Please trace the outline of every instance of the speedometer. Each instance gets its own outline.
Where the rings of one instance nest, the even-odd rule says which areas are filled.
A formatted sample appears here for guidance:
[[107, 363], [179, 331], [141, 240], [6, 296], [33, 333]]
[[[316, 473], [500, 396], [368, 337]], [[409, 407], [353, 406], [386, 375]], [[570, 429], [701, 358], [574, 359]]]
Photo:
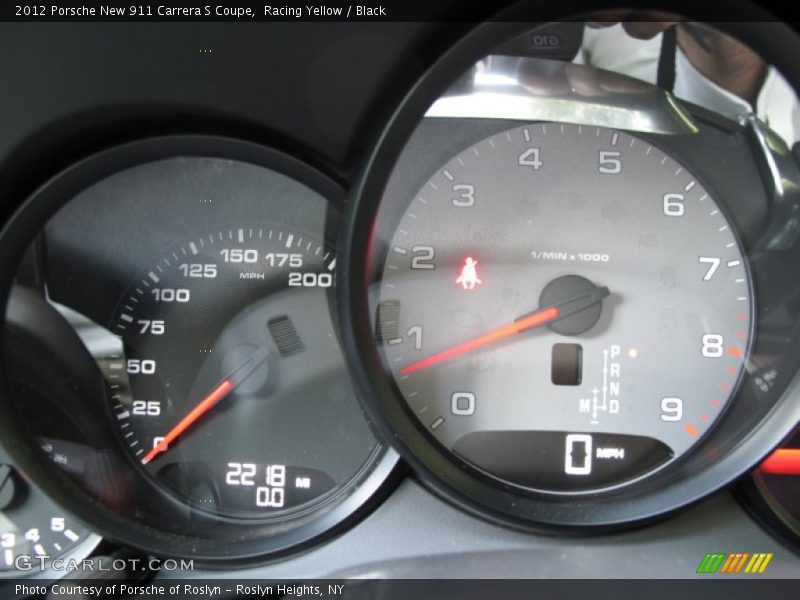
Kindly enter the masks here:
[[332, 288], [336, 259], [331, 248], [307, 233], [270, 224], [250, 224], [201, 235], [180, 245], [146, 268], [122, 296], [111, 329], [123, 339], [125, 353], [106, 361], [113, 421], [132, 456], [158, 483], [201, 510], [232, 517], [263, 518], [305, 510], [327, 498], [354, 477], [377, 446], [357, 410], [349, 410], [347, 387], [337, 371], [342, 359], [327, 311], [326, 290]]
[[417, 192], [396, 225], [384, 262], [376, 313], [376, 333], [394, 382], [421, 426], [454, 456], [488, 475], [527, 488], [556, 491], [587, 491], [633, 481], [683, 456], [720, 417], [737, 388], [749, 345], [752, 301], [748, 273], [740, 245], [721, 208], [694, 174], [657, 146], [619, 130], [539, 122], [516, 127], [481, 140], [443, 164]]
[[[45, 402], [22, 401], [24, 420], [39, 438], [80, 449], [81, 461], [23, 465], [30, 473], [41, 467], [43, 488], [99, 531], [153, 552], [209, 560], [252, 560], [301, 547], [340, 527], [370, 502], [398, 459], [375, 437], [354, 393], [341, 349], [334, 307], [339, 186], [306, 164], [284, 154], [246, 142], [222, 138], [179, 136], [135, 142], [92, 156], [47, 184], [19, 216], [20, 248], [40, 239], [44, 253], [27, 255], [40, 260], [41, 283], [27, 279], [21, 270], [17, 280], [40, 311], [26, 310], [24, 325], [49, 323], [42, 347], [60, 346], [52, 354], [65, 360], [62, 371], [35, 371], [26, 379], [44, 394]], [[19, 349], [21, 366], [31, 362]]]

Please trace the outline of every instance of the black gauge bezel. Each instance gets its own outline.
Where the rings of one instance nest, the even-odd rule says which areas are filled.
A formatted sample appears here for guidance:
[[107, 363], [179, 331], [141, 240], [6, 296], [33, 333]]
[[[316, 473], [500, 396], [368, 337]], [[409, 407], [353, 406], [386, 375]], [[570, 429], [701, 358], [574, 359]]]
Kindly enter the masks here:
[[[16, 408], [5, 372], [0, 374], [0, 437], [9, 453], [30, 478], [48, 495], [103, 537], [162, 556], [194, 559], [197, 567], [228, 568], [261, 563], [293, 553], [331, 537], [375, 506], [397, 480], [398, 455], [379, 440], [375, 450], [353, 480], [343, 486], [344, 497], [290, 529], [280, 522], [220, 519], [190, 508], [196, 533], [202, 531], [208, 535], [183, 534], [160, 529], [117, 513], [85, 490], [73, 479], [53, 464], [39, 448]], [[340, 185], [321, 171], [288, 154], [244, 140], [209, 135], [170, 135], [131, 142], [99, 152], [73, 165], [51, 179], [28, 198], [5, 224], [0, 234], [3, 252], [0, 256], [0, 310], [5, 311], [9, 291], [25, 253], [44, 225], [65, 203], [90, 186], [125, 169], [160, 160], [178, 157], [208, 157], [239, 161], [272, 170], [305, 185], [327, 200], [330, 209], [325, 228], [336, 231], [344, 193]], [[178, 503], [177, 499], [164, 493], [164, 502]], [[117, 450], [127, 460], [127, 451], [121, 445]], [[336, 239], [326, 231], [329, 243]]]
[[[758, 462], [800, 417], [800, 405], [789, 400], [800, 395], [800, 377], [796, 373], [779, 400], [763, 415], [757, 427], [743, 435], [725, 437], [726, 427], [719, 428], [692, 452], [691, 460], [684, 460], [635, 485], [607, 493], [588, 494], [572, 499], [544, 493], [522, 494], [508, 486], [490, 483], [444, 454], [409, 415], [384, 370], [372, 330], [367, 287], [371, 279], [369, 248], [373, 245], [374, 228], [383, 193], [399, 157], [428, 107], [451, 83], [499, 44], [527, 32], [548, 17], [555, 19], [587, 11], [585, 6], [568, 2], [553, 10], [530, 3], [519, 4], [470, 32], [439, 59], [401, 100], [384, 129], [376, 135], [375, 143], [352, 188], [340, 238], [338, 284], [340, 319], [346, 355], [368, 414], [430, 490], [463, 510], [495, 523], [527, 530], [556, 530], [563, 533], [592, 531], [598, 533], [656, 519], [699, 500], [728, 484]], [[786, 25], [752, 26], [771, 17], [747, 2], [738, 2], [725, 10], [749, 23], [718, 23], [718, 28], [742, 39], [775, 65], [797, 88], [800, 72], [787, 58], [793, 54], [785, 49], [800, 47], [800, 40]], [[675, 2], [663, 7], [692, 17], [698, 9], [685, 2]], [[650, 3], [648, 10], [660, 8]]]

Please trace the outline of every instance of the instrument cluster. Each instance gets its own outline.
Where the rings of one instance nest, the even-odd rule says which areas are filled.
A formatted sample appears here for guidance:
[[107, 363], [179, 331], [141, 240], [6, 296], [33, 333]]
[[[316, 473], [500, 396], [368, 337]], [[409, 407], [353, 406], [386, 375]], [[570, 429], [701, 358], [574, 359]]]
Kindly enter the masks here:
[[[601, 28], [588, 17], [534, 28], [528, 8], [480, 26], [443, 54], [382, 123], [351, 182], [304, 154], [248, 140], [246, 135], [195, 131], [141, 137], [89, 154], [39, 183], [0, 232], [0, 289], [4, 302], [0, 477], [0, 575], [20, 574], [19, 557], [87, 557], [102, 538], [160, 556], [194, 558], [208, 566], [240, 566], [285, 557], [331, 538], [370, 513], [408, 472], [441, 497], [484, 520], [527, 531], [583, 535], [630, 527], [667, 516], [737, 481], [741, 498], [792, 543], [797, 543], [797, 424], [800, 419], [799, 152], [785, 128], [736, 103], [720, 106], [659, 73], [653, 80], [592, 61], [586, 40], [627, 43], [622, 26]], [[784, 56], [762, 56], [777, 84], [794, 93], [782, 67], [800, 43], [793, 31], [774, 23], [756, 23], [745, 41], [757, 52], [759, 35], [785, 40]], [[660, 32], [667, 41], [678, 26], [699, 45], [739, 32], [686, 22]], [[534, 40], [556, 35], [564, 47], [538, 49]], [[673, 47], [673, 78], [686, 57]], [[783, 439], [787, 446], [759, 465]]]

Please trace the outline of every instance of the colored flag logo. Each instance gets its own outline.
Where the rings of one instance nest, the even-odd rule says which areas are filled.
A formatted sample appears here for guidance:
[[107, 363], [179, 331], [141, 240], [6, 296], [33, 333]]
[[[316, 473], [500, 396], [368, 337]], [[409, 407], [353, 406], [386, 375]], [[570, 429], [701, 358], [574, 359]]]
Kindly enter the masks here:
[[773, 553], [707, 553], [697, 567], [696, 573], [701, 574], [760, 574], [764, 573], [768, 565], [773, 557]]

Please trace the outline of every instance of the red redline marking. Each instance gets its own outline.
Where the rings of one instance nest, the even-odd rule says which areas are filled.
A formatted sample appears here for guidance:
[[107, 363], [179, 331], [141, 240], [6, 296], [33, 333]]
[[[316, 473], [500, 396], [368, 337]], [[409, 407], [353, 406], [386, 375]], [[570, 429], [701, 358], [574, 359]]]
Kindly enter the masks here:
[[400, 372], [403, 376], [438, 363], [521, 332], [554, 320], [561, 313], [557, 307], [550, 307], [535, 312], [519, 320], [489, 332], [476, 338], [449, 348], [419, 361], [403, 367]]
[[149, 451], [142, 460], [142, 464], [148, 464], [153, 458], [166, 449], [169, 444], [189, 427], [201, 416], [229, 393], [233, 389], [233, 385], [231, 381], [227, 379], [221, 382], [207, 395], [182, 419], [167, 433], [163, 440]]
[[710, 399], [709, 401], [713, 406], [718, 408], [721, 405], [720, 402], [714, 399]]
[[709, 416], [704, 413], [703, 412], [700, 416], [701, 420], [706, 421], [710, 420], [709, 419]]
[[769, 474], [786, 475], [800, 475], [800, 449], [793, 449], [781, 448], [773, 452], [758, 468], [760, 472]]
[[735, 374], [737, 371], [738, 370], [734, 367], [726, 367], [726, 370], [731, 374]]
[[736, 337], [743, 338], [747, 335], [745, 333], [744, 331], [740, 331], [735, 333]]
[[740, 320], [746, 320], [747, 318], [747, 317], [746, 313], [737, 313], [736, 317]]
[[698, 434], [697, 430], [690, 424], [685, 422], [684, 427], [684, 428], [687, 432], [687, 433], [693, 437], [696, 437]]
[[730, 386], [724, 383], [719, 385], [720, 390], [724, 391], [728, 391], [730, 390]]

